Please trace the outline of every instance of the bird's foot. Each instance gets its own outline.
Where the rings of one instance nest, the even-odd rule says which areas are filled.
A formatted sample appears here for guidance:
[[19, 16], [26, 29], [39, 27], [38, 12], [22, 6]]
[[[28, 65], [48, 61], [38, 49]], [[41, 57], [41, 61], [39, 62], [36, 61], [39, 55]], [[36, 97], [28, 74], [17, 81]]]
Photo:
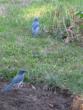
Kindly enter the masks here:
[[22, 82], [21, 82], [17, 84], [17, 88], [21, 88], [24, 87], [24, 83]]

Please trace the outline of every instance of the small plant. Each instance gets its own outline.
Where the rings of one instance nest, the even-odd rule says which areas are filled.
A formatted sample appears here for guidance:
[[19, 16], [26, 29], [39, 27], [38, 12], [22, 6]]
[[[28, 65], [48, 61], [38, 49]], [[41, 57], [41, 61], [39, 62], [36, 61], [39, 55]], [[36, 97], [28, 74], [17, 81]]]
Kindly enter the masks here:
[[81, 18], [83, 18], [83, 11], [79, 11], [79, 12], [75, 14]]

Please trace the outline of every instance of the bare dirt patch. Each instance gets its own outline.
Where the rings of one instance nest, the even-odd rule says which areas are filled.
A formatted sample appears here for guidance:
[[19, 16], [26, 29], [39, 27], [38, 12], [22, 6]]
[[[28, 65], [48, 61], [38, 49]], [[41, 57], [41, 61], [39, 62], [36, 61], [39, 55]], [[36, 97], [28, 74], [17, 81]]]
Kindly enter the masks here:
[[70, 110], [70, 106], [72, 101], [72, 97], [68, 92], [68, 91], [61, 92], [59, 88], [57, 90], [53, 90], [55, 91], [45, 89], [45, 87], [44, 86], [40, 87], [42, 86], [36, 86], [38, 85], [34, 86], [37, 88], [35, 89], [31, 87], [33, 86], [29, 86], [31, 85], [27, 83], [26, 85], [25, 83], [25, 86], [16, 90], [14, 90], [8, 93], [3, 93], [2, 94], [1, 89], [5, 83], [4, 82], [0, 82], [0, 110]]

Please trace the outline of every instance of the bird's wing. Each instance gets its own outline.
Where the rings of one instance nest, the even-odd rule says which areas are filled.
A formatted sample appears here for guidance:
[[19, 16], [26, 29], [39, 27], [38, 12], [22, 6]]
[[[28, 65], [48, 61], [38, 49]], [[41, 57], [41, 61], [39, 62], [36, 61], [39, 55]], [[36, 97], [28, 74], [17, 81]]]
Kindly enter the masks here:
[[37, 29], [35, 28], [39, 27], [39, 22], [33, 22], [32, 27], [33, 29]]
[[12, 80], [11, 82], [12, 84], [19, 83], [19, 82], [24, 80], [24, 75], [16, 75]]

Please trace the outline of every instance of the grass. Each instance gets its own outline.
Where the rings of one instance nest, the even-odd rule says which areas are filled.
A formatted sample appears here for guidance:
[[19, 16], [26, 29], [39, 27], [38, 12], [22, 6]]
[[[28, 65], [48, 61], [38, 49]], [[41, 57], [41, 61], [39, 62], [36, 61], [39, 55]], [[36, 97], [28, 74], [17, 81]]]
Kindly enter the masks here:
[[[39, 17], [41, 24], [41, 29], [42, 29], [44, 25], [47, 29], [48, 28], [55, 23], [57, 18], [55, 18], [53, 22], [52, 19], [52, 11], [55, 10], [55, 2], [53, 3], [49, 0], [48, 4], [46, 1], [41, 0], [39, 1], [33, 1], [29, 6], [23, 7], [18, 4], [19, 5], [14, 5], [10, 3], [7, 0], [7, 11], [5, 16], [0, 16], [0, 60], [0, 73], [4, 75], [5, 77], [9, 79], [14, 76], [19, 69], [22, 68], [26, 69], [29, 72], [27, 72], [25, 80], [34, 83], [39, 83], [43, 82], [45, 83], [57, 85], [61, 87], [65, 87], [69, 88], [73, 91], [78, 93], [82, 93], [83, 89], [83, 83], [82, 79], [83, 75], [83, 48], [82, 48], [78, 46], [74, 43], [66, 45], [63, 42], [56, 39], [57, 38], [53, 39], [53, 37], [46, 34], [43, 37], [42, 33], [39, 38], [32, 38], [31, 33], [31, 24], [33, 20], [34, 16], [39, 16]], [[0, 2], [3, 3], [3, 7], [5, 5], [5, 1], [3, 0]], [[71, 8], [72, 6], [73, 5], [69, 5], [69, 3], [67, 3]], [[58, 6], [59, 4], [58, 0], [57, 1]], [[64, 3], [60, 4], [64, 6]], [[77, 8], [73, 6], [75, 10]], [[68, 10], [67, 7], [66, 10]], [[61, 19], [62, 18], [58, 19], [61, 20]], [[57, 9], [57, 4], [56, 7]], [[65, 10], [65, 5], [64, 8]]]

